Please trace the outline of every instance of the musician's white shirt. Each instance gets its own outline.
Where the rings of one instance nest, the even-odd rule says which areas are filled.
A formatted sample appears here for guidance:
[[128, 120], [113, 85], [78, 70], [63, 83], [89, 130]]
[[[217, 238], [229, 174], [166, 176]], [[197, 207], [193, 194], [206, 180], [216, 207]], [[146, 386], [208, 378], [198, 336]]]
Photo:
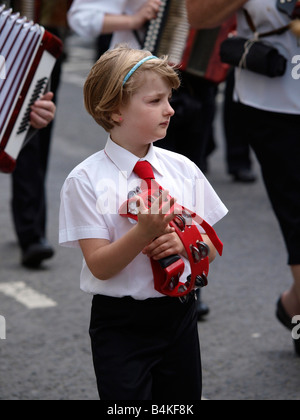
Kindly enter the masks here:
[[[71, 27], [78, 35], [85, 37], [96, 37], [100, 35], [102, 31], [103, 22], [105, 14], [114, 14], [119, 15], [123, 14], [132, 15], [136, 13], [147, 0], [74, 0], [71, 8], [68, 14], [68, 20]], [[113, 36], [112, 43], [112, 47], [120, 43], [126, 43], [133, 48], [140, 48], [140, 46], [132, 31], [116, 31]]]
[[[105, 149], [95, 154], [76, 167], [67, 178], [61, 192], [60, 225], [60, 231], [59, 240], [61, 245], [69, 247], [79, 247], [78, 241], [82, 239], [104, 239], [114, 242], [125, 235], [133, 227], [129, 220], [119, 215], [119, 209], [126, 200], [129, 192], [135, 190], [142, 182], [133, 171], [138, 158], [109, 139]], [[227, 214], [226, 208], [202, 173], [193, 162], [183, 156], [155, 147], [151, 145], [149, 152], [145, 159], [151, 163], [157, 182], [169, 191], [172, 196], [177, 198], [178, 203], [195, 212], [213, 226]], [[93, 294], [100, 294], [116, 297], [130, 296], [139, 300], [163, 296], [154, 290], [153, 274], [149, 258], [142, 253], [120, 273], [107, 281], [98, 280], [92, 275], [84, 260], [81, 276], [81, 290]], [[190, 273], [189, 262], [185, 260], [186, 268], [182, 278], [185, 282], [187, 277]]]
[[[245, 70], [236, 70], [236, 87], [235, 98], [245, 104], [260, 109], [268, 111], [292, 114], [300, 114], [300, 41], [289, 31], [284, 34], [264, 38], [264, 42], [269, 42], [273, 44], [288, 61], [287, 70], [283, 77], [270, 78]], [[244, 6], [248, 11], [252, 18], [255, 25], [260, 33], [268, 32], [282, 27], [286, 25], [290, 22], [290, 18], [285, 14], [278, 11], [275, 0], [249, 0]], [[250, 39], [253, 35], [246, 20], [243, 12], [239, 12], [238, 17], [238, 35]]]

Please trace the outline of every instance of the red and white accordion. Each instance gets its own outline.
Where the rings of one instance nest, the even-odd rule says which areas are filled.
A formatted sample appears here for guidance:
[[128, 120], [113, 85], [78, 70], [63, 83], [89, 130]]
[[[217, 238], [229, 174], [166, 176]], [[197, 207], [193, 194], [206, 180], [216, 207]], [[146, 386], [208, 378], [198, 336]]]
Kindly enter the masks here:
[[203, 30], [192, 30], [189, 24], [185, 0], [162, 0], [162, 4], [159, 12], [157, 18], [151, 21], [148, 27], [143, 48], [158, 56], [167, 55], [171, 63], [177, 66], [182, 70], [217, 83], [223, 82], [226, 78], [229, 66], [221, 62], [220, 55], [220, 48], [221, 44], [235, 28], [236, 24], [235, 18], [231, 19], [219, 28]]
[[12, 173], [16, 164], [16, 160], [23, 146], [30, 127], [30, 117], [31, 107], [45, 92], [54, 66], [62, 51], [62, 42], [56, 37], [48, 32], [42, 27], [17, 13], [13, 13], [2, 5], [0, 9], [0, 172]]

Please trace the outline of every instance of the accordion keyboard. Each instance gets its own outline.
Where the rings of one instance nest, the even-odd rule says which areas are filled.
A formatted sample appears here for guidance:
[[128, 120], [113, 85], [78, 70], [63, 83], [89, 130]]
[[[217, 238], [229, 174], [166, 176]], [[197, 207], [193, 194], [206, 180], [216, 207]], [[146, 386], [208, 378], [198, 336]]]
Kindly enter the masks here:
[[147, 33], [144, 48], [159, 56], [168, 54], [170, 62], [177, 65], [181, 63], [186, 46], [190, 33], [190, 26], [188, 20], [187, 9], [183, 0], [163, 0], [162, 4], [157, 18], [151, 21]]
[[22, 105], [14, 126], [11, 136], [14, 140], [9, 142], [6, 148], [6, 152], [12, 157], [16, 158], [24, 142], [29, 128], [29, 124], [30, 108], [32, 105], [44, 92], [50, 78], [44, 76], [47, 74], [48, 69], [53, 67], [55, 60], [52, 55], [45, 50], [36, 70], [35, 74]]
[[27, 131], [30, 125], [30, 119], [31, 107], [41, 96], [45, 90], [49, 81], [49, 79], [45, 77], [39, 80], [38, 80], [35, 88], [29, 101], [29, 103], [26, 110], [20, 125], [18, 128], [17, 135], [19, 135]]

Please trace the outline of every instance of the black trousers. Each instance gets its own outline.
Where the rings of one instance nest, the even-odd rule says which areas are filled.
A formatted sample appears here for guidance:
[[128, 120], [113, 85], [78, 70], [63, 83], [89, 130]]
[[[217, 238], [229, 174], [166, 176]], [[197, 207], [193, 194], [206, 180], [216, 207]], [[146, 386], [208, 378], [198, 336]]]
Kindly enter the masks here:
[[202, 388], [202, 377], [199, 340], [197, 327], [196, 304], [194, 297], [186, 304], [180, 303], [179, 299], [168, 298], [150, 299], [143, 301], [138, 301], [128, 297], [120, 299], [97, 295], [93, 298], [90, 331], [94, 364], [100, 400], [201, 400]]
[[300, 265], [300, 133], [300, 115], [294, 115], [275, 113], [260, 110], [240, 104], [237, 107], [236, 121], [237, 127], [245, 138], [252, 146], [261, 165], [263, 177], [267, 190], [270, 199], [281, 228], [289, 255], [288, 263], [291, 265]]
[[236, 114], [238, 113], [239, 104], [233, 100], [233, 96], [235, 81], [235, 71], [231, 70], [227, 78], [225, 95], [224, 110], [224, 126], [226, 142], [226, 159], [229, 174], [234, 174], [241, 170], [249, 170], [252, 168], [252, 164], [250, 152], [250, 145], [246, 138], [240, 130], [240, 126], [237, 122]]
[[28, 142], [19, 155], [16, 168], [12, 176], [12, 211], [14, 224], [17, 237], [21, 248], [25, 249], [30, 245], [46, 237], [46, 190], [45, 186], [51, 137], [52, 124], [45, 129], [40, 131]]

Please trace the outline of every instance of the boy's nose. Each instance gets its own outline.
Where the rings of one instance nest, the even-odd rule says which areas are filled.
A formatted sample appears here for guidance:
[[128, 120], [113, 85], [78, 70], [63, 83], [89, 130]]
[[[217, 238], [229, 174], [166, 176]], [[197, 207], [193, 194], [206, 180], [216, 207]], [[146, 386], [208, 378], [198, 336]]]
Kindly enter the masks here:
[[168, 105], [165, 112], [167, 114], [165, 115], [170, 115], [172, 117], [175, 113], [175, 111], [169, 103], [168, 104]]

